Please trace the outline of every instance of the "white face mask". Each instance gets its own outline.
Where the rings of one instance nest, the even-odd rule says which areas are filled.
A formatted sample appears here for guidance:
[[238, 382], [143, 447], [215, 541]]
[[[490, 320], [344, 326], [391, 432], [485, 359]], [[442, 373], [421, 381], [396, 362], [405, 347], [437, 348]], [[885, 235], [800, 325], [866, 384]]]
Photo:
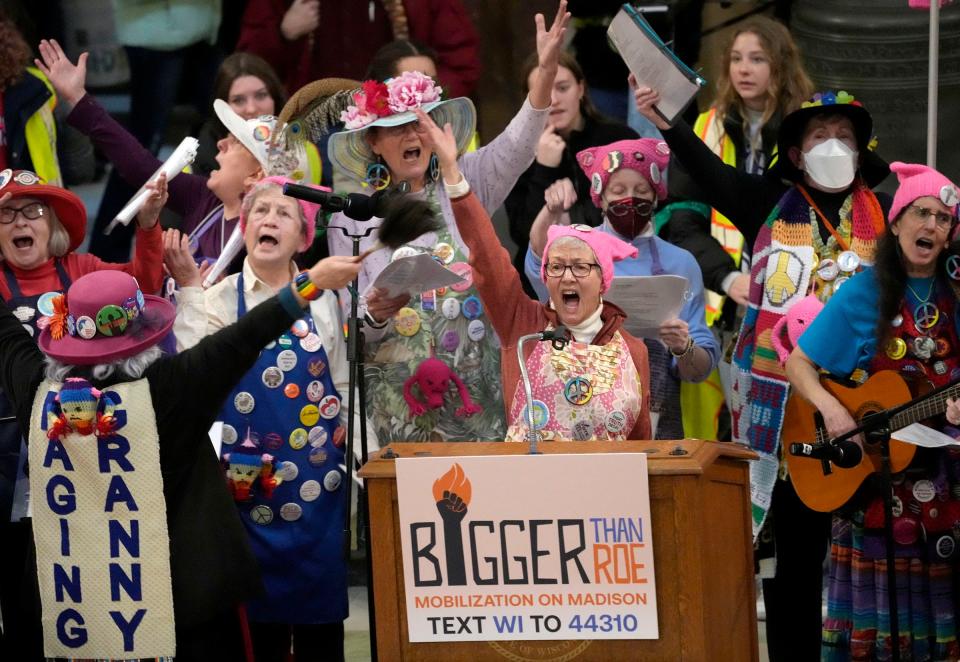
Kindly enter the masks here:
[[853, 181], [855, 176], [858, 153], [838, 139], [832, 138], [818, 144], [808, 151], [803, 153], [803, 170], [820, 189], [830, 192], [837, 192], [845, 190]]

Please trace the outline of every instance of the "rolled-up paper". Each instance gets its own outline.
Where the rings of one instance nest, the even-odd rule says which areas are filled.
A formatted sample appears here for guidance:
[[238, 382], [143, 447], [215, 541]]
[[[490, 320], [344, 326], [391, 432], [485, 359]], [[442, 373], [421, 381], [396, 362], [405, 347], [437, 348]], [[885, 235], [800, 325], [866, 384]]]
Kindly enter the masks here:
[[[188, 136], [184, 138], [180, 144], [168, 158], [149, 179], [147, 183], [155, 182], [161, 173], [166, 174], [168, 182], [194, 161], [197, 153], [198, 145], [197, 139]], [[144, 185], [124, 207], [117, 215], [106, 229], [104, 234], [109, 234], [117, 224], [127, 225], [143, 207], [152, 192]]]
[[237, 256], [244, 245], [243, 238], [239, 223], [237, 223], [213, 266], [206, 276], [202, 284], [203, 288], [206, 288], [213, 284]]

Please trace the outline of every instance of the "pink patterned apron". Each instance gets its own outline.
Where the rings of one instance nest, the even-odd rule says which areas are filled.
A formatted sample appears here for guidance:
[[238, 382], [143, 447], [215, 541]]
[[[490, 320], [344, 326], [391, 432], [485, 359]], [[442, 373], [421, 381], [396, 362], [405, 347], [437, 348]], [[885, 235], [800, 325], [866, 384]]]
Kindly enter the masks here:
[[[527, 359], [534, 400], [534, 422], [542, 438], [550, 440], [625, 440], [636, 423], [642, 410], [642, 384], [628, 347], [618, 330], [606, 345], [601, 346], [573, 341], [562, 350], [555, 350], [550, 343], [539, 342]], [[518, 381], [510, 412], [506, 441], [525, 441], [527, 432], [526, 401], [522, 381]]]

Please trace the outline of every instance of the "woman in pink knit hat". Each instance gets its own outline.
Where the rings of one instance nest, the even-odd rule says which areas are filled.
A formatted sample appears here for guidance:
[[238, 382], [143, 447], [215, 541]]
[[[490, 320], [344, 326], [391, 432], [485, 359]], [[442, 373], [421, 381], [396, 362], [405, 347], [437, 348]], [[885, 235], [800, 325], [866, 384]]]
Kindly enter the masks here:
[[[957, 186], [940, 173], [924, 165], [896, 163], [889, 166], [900, 181], [888, 217], [888, 228], [878, 242], [874, 266], [854, 276], [834, 295], [801, 337], [786, 366], [789, 380], [796, 391], [819, 409], [831, 439], [857, 426], [850, 412], [820, 384], [818, 369], [837, 377], [858, 379], [881, 370], [897, 371], [907, 380], [942, 386], [960, 380], [960, 321], [957, 297], [960, 292], [960, 256], [951, 241], [956, 226], [959, 199]], [[959, 576], [955, 572], [960, 524], [960, 453], [953, 448], [919, 449], [907, 469], [893, 477], [893, 507], [901, 659], [957, 660], [960, 654], [956, 625]], [[889, 659], [891, 653], [887, 609], [883, 506], [879, 483], [869, 483], [833, 518], [828, 609], [823, 629], [824, 659]], [[960, 403], [948, 398], [931, 425], [957, 436], [954, 426], [960, 424]]]
[[[636, 256], [617, 262], [614, 275], [633, 277], [672, 275], [683, 277], [686, 281], [683, 303], [677, 315], [660, 326], [658, 336], [644, 339], [649, 352], [652, 432], [655, 439], [681, 439], [691, 435], [684, 430], [687, 411], [681, 411], [681, 382], [702, 382], [716, 365], [719, 357], [719, 346], [704, 317], [704, 290], [701, 272], [695, 258], [685, 250], [654, 235], [653, 213], [667, 196], [666, 173], [671, 153], [665, 142], [654, 139], [619, 140], [607, 145], [587, 148], [577, 154], [578, 164], [589, 183], [589, 203], [601, 213], [602, 223], [596, 230], [630, 243], [637, 251]], [[566, 179], [547, 188], [544, 205], [531, 228], [529, 248], [525, 256], [525, 270], [542, 302], [549, 299], [544, 283], [539, 278], [547, 261], [543, 258], [548, 229], [572, 223], [570, 216], [577, 194]]]
[[501, 374], [508, 429], [506, 439], [519, 442], [527, 438], [526, 400], [517, 359], [517, 345], [521, 336], [566, 326], [572, 341], [561, 348], [543, 341], [526, 345], [524, 359], [532, 384], [533, 425], [542, 439], [569, 440], [613, 440], [650, 438], [648, 355], [645, 343], [622, 329], [626, 314], [618, 307], [602, 299], [614, 276], [614, 262], [637, 254], [636, 248], [615, 236], [584, 225], [551, 227], [545, 252], [548, 257], [543, 274], [553, 305], [546, 306], [526, 296], [508, 252], [500, 244], [489, 216], [456, 165], [456, 143], [450, 123], [442, 129], [420, 109], [416, 112], [422, 129], [421, 140], [438, 155], [446, 194], [451, 202], [458, 229], [469, 250], [472, 279], [501, 344]]

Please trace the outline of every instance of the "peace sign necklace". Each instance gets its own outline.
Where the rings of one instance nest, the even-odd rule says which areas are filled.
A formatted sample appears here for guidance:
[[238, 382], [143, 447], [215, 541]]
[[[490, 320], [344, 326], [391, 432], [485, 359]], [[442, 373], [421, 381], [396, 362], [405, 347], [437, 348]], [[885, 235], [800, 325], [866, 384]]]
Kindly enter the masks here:
[[935, 282], [935, 278], [932, 278], [930, 284], [926, 297], [921, 297], [912, 287], [909, 283], [905, 283], [907, 288], [919, 303], [914, 309], [913, 314], [915, 323], [918, 329], [928, 330], [934, 326], [939, 319], [939, 310], [935, 303], [930, 301], [932, 296]]

